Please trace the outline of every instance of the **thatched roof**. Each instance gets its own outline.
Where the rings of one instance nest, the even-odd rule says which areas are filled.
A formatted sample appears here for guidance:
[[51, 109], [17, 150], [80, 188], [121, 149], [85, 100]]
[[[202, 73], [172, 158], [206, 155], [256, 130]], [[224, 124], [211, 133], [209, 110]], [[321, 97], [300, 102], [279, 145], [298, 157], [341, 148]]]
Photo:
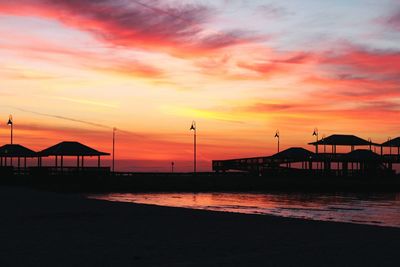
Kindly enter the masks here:
[[272, 158], [277, 159], [299, 160], [308, 160], [315, 155], [314, 154], [314, 153], [310, 151], [300, 147], [294, 147], [290, 148], [280, 152], [273, 155], [272, 154]]
[[382, 146], [389, 147], [400, 147], [400, 137], [396, 137], [396, 138], [389, 140], [381, 144]]
[[334, 135], [329, 136], [320, 140], [317, 142], [308, 143], [311, 145], [317, 145], [315, 144], [322, 145], [333, 145], [354, 146], [361, 146], [373, 144], [373, 143], [361, 138], [354, 135], [353, 135], [334, 134]]
[[77, 142], [64, 141], [46, 149], [40, 152], [39, 151], [40, 156], [95, 156], [110, 155], [109, 153], [101, 152], [99, 151]]
[[37, 153], [36, 152], [21, 145], [17, 144], [7, 144], [1, 147], [0, 148], [0, 156], [3, 157], [36, 157], [37, 155]]

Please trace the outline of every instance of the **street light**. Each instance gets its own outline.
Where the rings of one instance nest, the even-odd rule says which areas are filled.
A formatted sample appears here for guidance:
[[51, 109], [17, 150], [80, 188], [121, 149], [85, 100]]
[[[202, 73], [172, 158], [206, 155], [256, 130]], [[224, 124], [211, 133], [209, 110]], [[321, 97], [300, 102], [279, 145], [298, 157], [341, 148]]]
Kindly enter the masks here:
[[276, 132], [274, 138], [277, 138], [277, 148], [279, 154], [280, 151], [280, 137], [279, 130], [276, 130]]
[[196, 130], [197, 132], [196, 122], [194, 121], [192, 121], [192, 126], [191, 124], [190, 130], [193, 130], [194, 132], [194, 173], [196, 173], [196, 132], [197, 134]]
[[13, 144], [13, 120], [12, 115], [9, 115], [9, 119], [7, 123], [7, 126], [8, 124], [11, 128], [11, 137], [10, 135], [11, 139], [11, 144]]
[[312, 136], [316, 136], [316, 154], [318, 154], [318, 134], [319, 136], [318, 130], [319, 129], [315, 128], [314, 129]]
[[171, 162], [171, 173], [174, 173], [174, 162]]
[[117, 130], [118, 129], [114, 127], [113, 130], [113, 151], [112, 166], [112, 170], [114, 173], [115, 167], [115, 133]]

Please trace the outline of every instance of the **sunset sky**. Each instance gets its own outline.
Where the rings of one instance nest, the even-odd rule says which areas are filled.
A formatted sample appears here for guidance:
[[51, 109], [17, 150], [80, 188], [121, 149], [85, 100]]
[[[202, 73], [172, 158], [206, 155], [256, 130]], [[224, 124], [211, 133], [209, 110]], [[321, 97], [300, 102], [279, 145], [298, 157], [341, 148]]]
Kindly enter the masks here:
[[200, 170], [210, 170], [210, 160], [267, 155], [276, 152], [275, 130], [280, 129], [282, 150], [291, 146], [302, 146], [313, 149], [305, 144], [315, 140], [311, 135], [314, 128], [318, 127], [320, 135], [338, 133], [355, 134], [379, 143], [400, 135], [400, 2], [396, 0], [277, 1], [237, 0], [182, 1], [110, 0], [91, 1], [87, 0], [0, 0], [0, 143], [8, 143], [9, 129], [6, 124], [9, 113], [14, 116], [15, 141], [38, 151], [63, 140], [76, 140], [103, 151], [111, 152], [112, 128], [117, 126], [117, 170], [167, 171], [171, 161], [175, 161], [178, 172], [192, 169], [192, 134], [189, 130], [192, 120], [196, 120], [198, 128], [198, 155]]

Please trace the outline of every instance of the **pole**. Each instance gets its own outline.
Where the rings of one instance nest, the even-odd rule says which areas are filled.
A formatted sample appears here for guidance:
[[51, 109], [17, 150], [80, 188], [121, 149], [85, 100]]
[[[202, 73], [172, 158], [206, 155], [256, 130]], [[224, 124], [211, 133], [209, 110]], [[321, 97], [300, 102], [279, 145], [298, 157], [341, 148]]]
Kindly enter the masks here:
[[277, 145], [278, 154], [280, 151], [280, 138], [278, 135], [278, 139], [277, 137], [278, 140]]
[[13, 122], [11, 125], [11, 144], [13, 144]]
[[196, 169], [197, 153], [196, 149], [197, 147], [196, 141], [196, 137], [197, 133], [196, 132], [197, 130], [195, 126], [194, 133], [194, 173], [196, 173]]
[[[13, 123], [11, 123], [11, 146], [13, 143]], [[13, 158], [12, 157], [10, 158], [11, 162], [11, 166], [13, 166]]]
[[194, 170], [193, 171], [195, 175], [196, 171], [196, 141], [197, 129], [196, 122], [194, 121], [192, 121], [192, 124], [190, 128], [190, 132], [192, 129], [194, 132], [194, 143], [193, 141], [194, 149], [194, 167], [193, 165]]
[[115, 170], [115, 135], [116, 129], [114, 126], [113, 131], [113, 135], [112, 150], [112, 172], [116, 171]]
[[279, 130], [276, 130], [275, 136], [273, 137], [277, 138], [277, 148], [279, 154], [280, 151], [280, 137]]
[[318, 145], [319, 133], [317, 128], [314, 128], [313, 134], [311, 135], [316, 136], [316, 140], [315, 147], [316, 152], [314, 153], [318, 154]]

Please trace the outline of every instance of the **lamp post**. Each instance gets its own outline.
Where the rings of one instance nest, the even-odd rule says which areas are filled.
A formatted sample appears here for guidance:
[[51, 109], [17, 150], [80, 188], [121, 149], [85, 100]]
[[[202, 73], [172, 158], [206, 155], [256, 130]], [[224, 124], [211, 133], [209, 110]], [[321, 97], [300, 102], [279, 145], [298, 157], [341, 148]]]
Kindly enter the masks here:
[[11, 133], [10, 137], [11, 141], [10, 139], [10, 144], [13, 144], [13, 120], [12, 115], [9, 115], [9, 119], [7, 123], [7, 126], [8, 124], [11, 128], [9, 129], [11, 129]]
[[112, 172], [116, 171], [115, 170], [115, 137], [117, 128], [114, 127], [113, 129], [113, 133], [112, 148]]
[[174, 162], [171, 162], [171, 173], [174, 173]]
[[196, 136], [197, 132], [195, 131], [197, 131], [196, 122], [194, 121], [192, 121], [192, 126], [191, 124], [190, 130], [193, 130], [194, 132], [194, 173], [196, 173], [196, 151], [197, 153], [196, 148]]
[[318, 130], [319, 129], [315, 128], [314, 129], [312, 136], [316, 136], [316, 154], [318, 154], [318, 134], [319, 136]]
[[326, 153], [326, 149], [325, 138], [325, 134], [323, 134], [322, 139], [324, 147], [324, 155]]
[[372, 151], [372, 139], [370, 138], [368, 138], [369, 146], [369, 150]]
[[280, 137], [279, 130], [276, 130], [276, 132], [274, 138], [277, 138], [277, 150], [279, 154], [280, 151]]

